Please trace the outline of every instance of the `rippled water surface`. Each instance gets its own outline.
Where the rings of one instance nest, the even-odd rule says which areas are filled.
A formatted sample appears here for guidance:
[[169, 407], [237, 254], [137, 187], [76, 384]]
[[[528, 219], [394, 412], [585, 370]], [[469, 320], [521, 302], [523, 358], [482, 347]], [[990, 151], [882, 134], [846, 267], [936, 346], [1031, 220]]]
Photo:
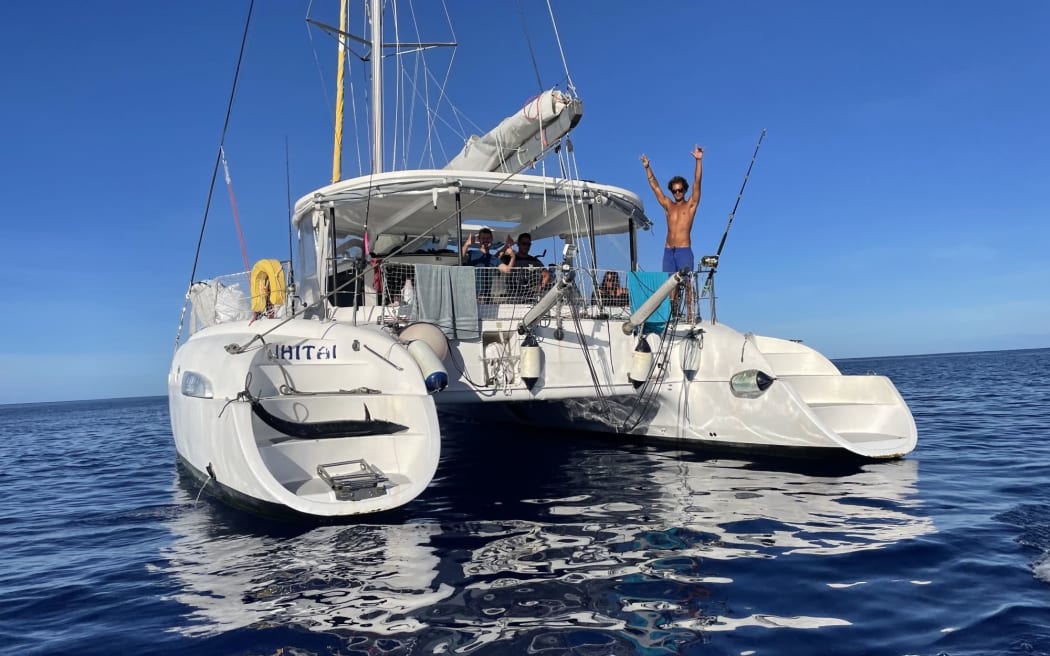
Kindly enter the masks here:
[[543, 435], [505, 426], [451, 425], [445, 436], [441, 466], [432, 487], [406, 508], [354, 524], [318, 527], [268, 524], [201, 499], [178, 479], [165, 398], [0, 406], [0, 637], [7, 653], [316, 654], [1048, 654], [1050, 648], [1050, 349], [839, 361], [846, 373], [878, 372], [892, 377], [914, 412], [920, 433], [919, 449], [901, 461], [858, 465], [747, 458], [636, 444], [625, 446], [573, 434]]

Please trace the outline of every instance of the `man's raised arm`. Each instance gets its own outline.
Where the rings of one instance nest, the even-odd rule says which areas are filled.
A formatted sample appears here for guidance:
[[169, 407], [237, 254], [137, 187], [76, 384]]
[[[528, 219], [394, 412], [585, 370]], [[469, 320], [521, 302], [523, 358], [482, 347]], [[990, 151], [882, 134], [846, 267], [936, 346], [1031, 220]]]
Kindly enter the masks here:
[[647, 175], [647, 179], [651, 188], [656, 196], [659, 204], [666, 209], [670, 202], [661, 189], [657, 180], [650, 167], [649, 161], [646, 155], [642, 154], [640, 158]]
[[468, 253], [470, 246], [475, 243], [475, 236], [472, 232], [464, 242], [461, 248], [461, 258], [464, 263], [468, 263]]
[[692, 192], [689, 199], [689, 204], [694, 207], [698, 206], [701, 195], [702, 167], [703, 149], [697, 145], [694, 148], [693, 155], [696, 161], [694, 179]]

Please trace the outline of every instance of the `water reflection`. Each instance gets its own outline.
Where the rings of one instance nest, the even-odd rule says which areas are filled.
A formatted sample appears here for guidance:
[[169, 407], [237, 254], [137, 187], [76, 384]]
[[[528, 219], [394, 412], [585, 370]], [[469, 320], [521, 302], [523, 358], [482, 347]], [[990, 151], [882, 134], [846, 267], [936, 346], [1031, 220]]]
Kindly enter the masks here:
[[[751, 462], [730, 460], [708, 461], [689, 460], [691, 453], [655, 450], [648, 453], [650, 486], [608, 494], [532, 500], [552, 517], [574, 521], [527, 525], [514, 535], [492, 539], [474, 552], [463, 570], [468, 576], [467, 589], [499, 590], [494, 606], [510, 627], [528, 620], [506, 612], [513, 589], [527, 586], [534, 594], [553, 581], [580, 589], [601, 588], [616, 600], [605, 617], [589, 617], [588, 622], [615, 629], [623, 621], [648, 639], [634, 642], [637, 648], [680, 648], [699, 631], [723, 631], [745, 626], [811, 628], [849, 624], [844, 618], [778, 615], [758, 613], [733, 618], [710, 600], [731, 595], [735, 580], [726, 574], [726, 561], [811, 556], [831, 556], [884, 547], [934, 531], [933, 521], [919, 513], [916, 495], [917, 463], [910, 461], [874, 464], [831, 475], [763, 469]], [[599, 461], [580, 468], [594, 478], [608, 469]], [[829, 580], [814, 583], [832, 588], [844, 584]], [[650, 498], [637, 492], [642, 489], [655, 492]], [[635, 462], [632, 471], [643, 471]]]
[[[872, 464], [838, 475], [814, 475], [806, 470], [799, 471], [763, 469], [746, 460], [689, 461], [690, 453], [658, 452], [649, 456], [660, 465], [651, 474], [654, 484], [663, 492], [652, 508], [663, 524], [711, 535], [704, 545], [707, 556], [721, 558], [754, 557], [773, 558], [794, 553], [827, 555], [879, 548], [900, 540], [917, 537], [933, 530], [932, 520], [916, 513], [919, 503], [916, 496], [917, 463], [912, 460]], [[608, 505], [571, 504], [550, 507], [553, 514], [604, 517], [614, 510]]]
[[429, 542], [441, 529], [436, 524], [420, 523], [386, 526], [363, 525], [318, 527], [296, 535], [264, 535], [238, 532], [223, 519], [223, 511], [194, 503], [181, 487], [175, 497], [182, 511], [168, 523], [174, 540], [161, 554], [166, 563], [161, 570], [178, 581], [180, 592], [173, 598], [191, 609], [178, 631], [188, 636], [210, 635], [250, 626], [292, 625], [317, 631], [348, 628], [380, 635], [415, 633], [423, 626], [412, 614], [449, 597], [453, 591], [448, 585], [434, 583], [439, 560]]
[[[438, 487], [391, 524], [323, 527], [292, 535], [265, 535], [229, 526], [212, 508], [194, 507], [185, 492], [180, 492], [183, 511], [170, 521], [174, 542], [164, 553], [164, 572], [179, 582], [177, 600], [190, 608], [182, 634], [195, 637], [243, 627], [286, 626], [347, 636], [399, 637], [400, 653], [469, 652], [515, 653], [588, 647], [603, 653], [675, 653], [705, 641], [707, 634], [746, 626], [812, 628], [849, 624], [848, 618], [777, 614], [754, 585], [765, 564], [775, 560], [784, 579], [805, 578], [790, 567], [805, 569], [813, 587], [844, 594], [862, 582], [836, 578], [843, 555], [879, 549], [935, 531], [931, 520], [922, 514], [916, 495], [917, 463], [911, 460], [850, 467], [836, 472], [778, 469], [743, 460], [704, 460], [691, 453], [654, 449], [612, 449], [588, 444], [566, 449], [556, 471], [516, 476], [506, 471], [490, 480], [479, 479], [475, 464], [471, 486], [461, 483], [471, 463], [451, 464]], [[468, 509], [477, 521], [456, 521], [435, 508]], [[732, 611], [725, 600], [747, 598], [746, 611]]]

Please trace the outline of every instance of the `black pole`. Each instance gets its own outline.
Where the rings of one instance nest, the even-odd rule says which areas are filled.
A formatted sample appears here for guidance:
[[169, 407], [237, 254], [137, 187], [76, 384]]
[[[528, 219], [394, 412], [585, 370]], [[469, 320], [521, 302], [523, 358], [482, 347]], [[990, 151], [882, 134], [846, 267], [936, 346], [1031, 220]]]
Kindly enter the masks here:
[[630, 260], [630, 271], [637, 271], [637, 245], [636, 226], [633, 216], [628, 219], [628, 225]]
[[294, 288], [295, 282], [294, 274], [293, 243], [292, 228], [293, 210], [291, 202], [290, 179], [290, 167], [289, 144], [287, 135], [285, 140], [286, 152], [286, 199], [288, 211], [288, 235], [289, 257], [289, 270], [290, 286]]
[[461, 264], [462, 262], [462, 250], [464, 242], [463, 239], [463, 222], [461, 202], [461, 193], [458, 188], [455, 194], [455, 202], [457, 219], [458, 235], [457, 250], [458, 248]]
[[588, 202], [587, 209], [588, 223], [589, 243], [591, 251], [592, 261], [595, 268], [597, 267], [596, 240], [594, 230], [594, 207], [593, 202]]

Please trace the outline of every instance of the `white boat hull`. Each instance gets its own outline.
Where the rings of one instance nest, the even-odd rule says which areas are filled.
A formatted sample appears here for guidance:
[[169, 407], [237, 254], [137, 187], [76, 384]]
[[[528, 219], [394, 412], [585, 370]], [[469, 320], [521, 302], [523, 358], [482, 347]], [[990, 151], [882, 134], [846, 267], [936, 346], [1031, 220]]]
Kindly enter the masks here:
[[[817, 351], [797, 342], [743, 334], [721, 324], [702, 323], [678, 329], [663, 367], [654, 368], [653, 379], [636, 390], [629, 377], [637, 337], [622, 335], [619, 321], [582, 319], [588, 349], [584, 349], [568, 323], [561, 339], [554, 339], [552, 327], [535, 330], [543, 356], [542, 376], [530, 391], [515, 373], [514, 363], [520, 340], [498, 330], [488, 332], [490, 341], [499, 333], [506, 351], [504, 372], [508, 377], [480, 389], [463, 380], [454, 381], [437, 400], [440, 410], [487, 419], [501, 419], [548, 429], [596, 431], [702, 445], [799, 454], [807, 449], [823, 456], [846, 455], [876, 459], [901, 457], [914, 449], [918, 433], [908, 407], [888, 378], [876, 375], [846, 376]], [[734, 375], [750, 370], [762, 371], [775, 379], [768, 389], [752, 397], [736, 393], [730, 382]], [[486, 379], [486, 366], [491, 364], [477, 345], [461, 343], [458, 348], [471, 380]], [[698, 366], [690, 381], [681, 363], [686, 334], [691, 329], [703, 330]], [[660, 337], [651, 334], [648, 338], [654, 351], [660, 350]]]
[[[334, 518], [391, 509], [407, 503], [425, 489], [435, 473], [440, 451], [440, 435], [433, 399], [426, 393], [417, 364], [402, 345], [379, 330], [297, 319], [284, 323], [265, 338], [266, 346], [257, 341], [242, 353], [228, 353], [225, 345], [248, 343], [254, 336], [277, 325], [278, 321], [232, 322], [199, 331], [177, 350], [169, 378], [169, 401], [175, 445], [180, 461], [192, 474], [205, 479], [205, 491], [216, 493], [228, 502], [267, 514], [284, 513], [321, 518]], [[247, 389], [272, 414], [308, 429], [348, 421], [368, 435], [335, 434], [313, 439], [283, 434], [263, 421], [243, 393]], [[207, 378], [211, 386], [211, 399], [183, 394], [183, 382], [188, 371]], [[360, 471], [351, 486], [339, 486], [339, 476]], [[386, 427], [381, 422], [391, 422], [404, 429], [384, 434]], [[332, 484], [318, 469], [325, 466]]]

